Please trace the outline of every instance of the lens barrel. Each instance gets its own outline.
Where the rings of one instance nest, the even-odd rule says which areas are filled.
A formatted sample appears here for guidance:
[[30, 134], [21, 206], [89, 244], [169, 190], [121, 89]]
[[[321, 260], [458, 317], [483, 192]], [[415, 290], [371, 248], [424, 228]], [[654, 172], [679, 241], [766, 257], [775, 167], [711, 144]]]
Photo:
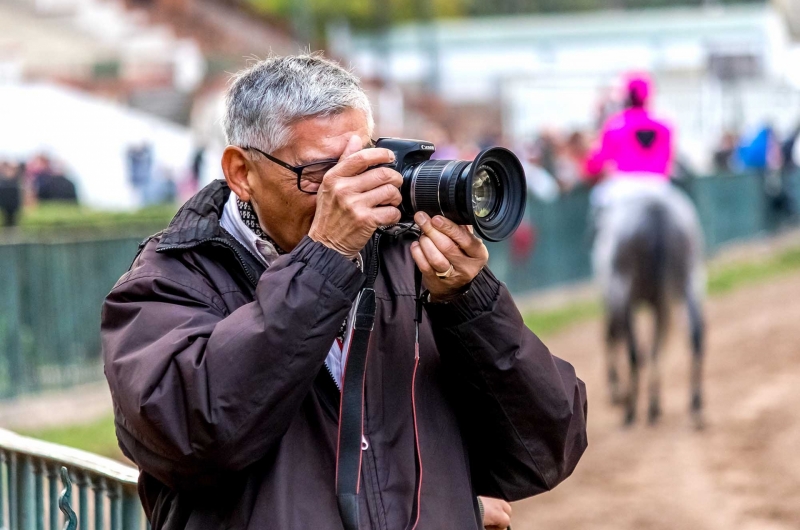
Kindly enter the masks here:
[[401, 191], [403, 198], [402, 211], [411, 215], [417, 211], [423, 211], [432, 216], [441, 215], [459, 224], [473, 226], [477, 235], [489, 241], [501, 241], [511, 236], [522, 220], [526, 203], [526, 188], [524, 172], [521, 164], [515, 155], [507, 149], [496, 147], [483, 150], [474, 161], [448, 160], [427, 160], [405, 167], [402, 172], [404, 181]]

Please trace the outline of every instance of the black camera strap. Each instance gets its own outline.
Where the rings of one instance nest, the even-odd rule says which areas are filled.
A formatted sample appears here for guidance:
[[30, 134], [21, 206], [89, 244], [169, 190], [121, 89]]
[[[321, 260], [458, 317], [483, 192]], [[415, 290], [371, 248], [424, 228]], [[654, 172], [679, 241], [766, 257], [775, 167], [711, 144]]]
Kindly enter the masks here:
[[[373, 240], [373, 251], [366, 285], [358, 295], [343, 378], [339, 416], [339, 429], [337, 446], [336, 489], [338, 507], [345, 530], [359, 530], [359, 496], [363, 447], [364, 391], [370, 337], [374, 324], [376, 309], [375, 292], [373, 288], [379, 266], [378, 245], [380, 238], [379, 232]], [[415, 353], [414, 374], [412, 378], [412, 405], [415, 441], [416, 484], [411, 517], [408, 528], [413, 530], [418, 524], [422, 473], [417, 422], [415, 395], [416, 372], [419, 361], [419, 322], [421, 318], [421, 274], [415, 268], [415, 279], [417, 298], [417, 305], [415, 313]]]
[[364, 387], [370, 335], [374, 325], [376, 303], [374, 290], [371, 286], [362, 289], [356, 301], [357, 307], [344, 372], [340, 405], [338, 442], [337, 447], [336, 486], [338, 506], [346, 530], [358, 530], [359, 512], [358, 495], [360, 484], [362, 448], [364, 402]]

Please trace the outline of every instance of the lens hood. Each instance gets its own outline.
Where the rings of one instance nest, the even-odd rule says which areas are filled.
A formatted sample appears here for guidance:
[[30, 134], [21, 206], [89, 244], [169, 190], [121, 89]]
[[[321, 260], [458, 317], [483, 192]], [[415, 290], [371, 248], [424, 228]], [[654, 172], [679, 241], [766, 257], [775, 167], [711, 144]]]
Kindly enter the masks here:
[[490, 174], [496, 188], [497, 197], [496, 206], [489, 214], [482, 217], [475, 214], [472, 196], [467, 196], [465, 201], [468, 211], [468, 216], [472, 221], [476, 234], [486, 240], [495, 242], [509, 238], [520, 224], [525, 211], [527, 195], [525, 176], [523, 168], [518, 158], [510, 151], [501, 147], [494, 147], [483, 150], [472, 163], [468, 171], [465, 188], [468, 193], [472, 191], [476, 176], [482, 169]]

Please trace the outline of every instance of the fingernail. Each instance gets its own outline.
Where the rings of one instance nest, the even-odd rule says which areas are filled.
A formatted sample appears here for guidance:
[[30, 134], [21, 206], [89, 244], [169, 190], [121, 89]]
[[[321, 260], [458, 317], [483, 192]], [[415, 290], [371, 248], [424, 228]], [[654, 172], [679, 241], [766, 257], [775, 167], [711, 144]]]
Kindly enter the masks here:
[[414, 249], [418, 247], [419, 245], [418, 241], [415, 241], [411, 243], [411, 248]]
[[427, 223], [430, 219], [430, 217], [424, 212], [419, 211], [415, 214], [414, 218], [417, 225], [422, 226]]
[[445, 225], [444, 220], [441, 216], [434, 216], [436, 217], [432, 218], [432, 223], [435, 227], [440, 228]]

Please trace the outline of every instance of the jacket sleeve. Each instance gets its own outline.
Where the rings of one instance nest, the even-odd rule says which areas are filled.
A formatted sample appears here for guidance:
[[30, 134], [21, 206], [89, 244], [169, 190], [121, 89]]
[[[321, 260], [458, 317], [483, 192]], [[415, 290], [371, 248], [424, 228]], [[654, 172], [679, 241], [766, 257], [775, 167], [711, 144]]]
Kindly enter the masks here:
[[431, 304], [427, 307], [451, 400], [456, 408], [469, 453], [473, 484], [477, 494], [502, 498], [512, 502], [551, 489], [571, 474], [587, 445], [586, 424], [587, 408], [585, 387], [570, 364], [554, 356], [525, 325], [508, 290], [485, 268], [474, 280], [468, 293], [450, 304]]
[[111, 387], [120, 445], [142, 469], [167, 485], [187, 487], [209, 484], [260, 459], [279, 441], [297, 414], [363, 282], [363, 275], [351, 262], [329, 248], [305, 238], [292, 253], [277, 260], [259, 279], [254, 300], [227, 315], [219, 295], [178, 259], [150, 252], [152, 263], [123, 277], [106, 299], [103, 307], [101, 330], [106, 376]]

